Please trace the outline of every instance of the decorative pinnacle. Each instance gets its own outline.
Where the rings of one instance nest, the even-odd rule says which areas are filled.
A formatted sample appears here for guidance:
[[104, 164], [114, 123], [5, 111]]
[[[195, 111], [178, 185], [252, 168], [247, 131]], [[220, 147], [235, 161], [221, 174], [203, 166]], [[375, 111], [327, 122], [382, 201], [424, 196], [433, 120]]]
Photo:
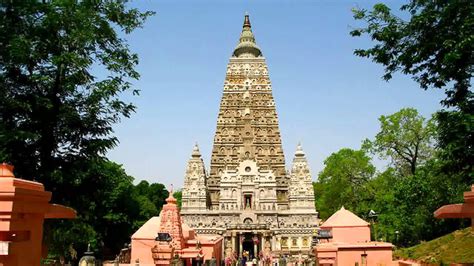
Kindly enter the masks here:
[[255, 38], [253, 34], [251, 29], [251, 25], [249, 17], [249, 16], [246, 12], [244, 19], [243, 27], [238, 44], [234, 51], [233, 56], [240, 57], [240, 56], [247, 57], [256, 57], [261, 56], [262, 52], [261, 54], [260, 48], [256, 45]]
[[167, 199], [166, 200], [167, 203], [170, 204], [176, 204], [177, 200], [174, 198], [173, 193], [173, 184], [170, 185], [169, 195]]
[[192, 157], [199, 157], [201, 156], [200, 151], [198, 145], [198, 143], [196, 142], [193, 148], [192, 155]]
[[243, 26], [244, 28], [247, 27], [251, 28], [251, 25], [248, 12], [245, 12], [244, 22]]
[[301, 157], [305, 155], [304, 150], [303, 152], [302, 146], [300, 142], [299, 141], [296, 149], [295, 156]]

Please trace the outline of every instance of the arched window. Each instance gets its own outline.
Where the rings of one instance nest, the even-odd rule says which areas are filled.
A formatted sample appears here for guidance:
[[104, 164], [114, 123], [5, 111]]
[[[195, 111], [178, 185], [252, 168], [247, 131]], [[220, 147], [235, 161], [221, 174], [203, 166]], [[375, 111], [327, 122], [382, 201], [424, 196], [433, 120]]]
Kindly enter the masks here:
[[252, 224], [253, 222], [254, 221], [250, 218], [245, 218], [243, 222], [245, 224]]

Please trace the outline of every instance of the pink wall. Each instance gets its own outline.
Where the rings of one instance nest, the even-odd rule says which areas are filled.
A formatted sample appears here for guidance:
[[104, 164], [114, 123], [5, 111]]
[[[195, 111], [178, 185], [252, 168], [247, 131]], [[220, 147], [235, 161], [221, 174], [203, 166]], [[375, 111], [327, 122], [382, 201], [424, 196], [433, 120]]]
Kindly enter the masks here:
[[371, 249], [367, 250], [363, 249], [351, 249], [345, 250], [347, 249], [338, 250], [337, 255], [337, 265], [343, 266], [348, 265], [353, 265], [357, 262], [359, 262], [359, 265], [363, 265], [362, 262], [362, 256], [365, 250], [367, 266], [382, 266], [386, 265], [387, 266], [392, 265], [392, 248], [387, 248], [385, 249]]
[[368, 226], [364, 227], [342, 227], [324, 228], [321, 229], [329, 229], [332, 231], [333, 237], [331, 241], [330, 242], [354, 243], [363, 242], [369, 242], [370, 240], [370, 228], [371, 227]]
[[155, 265], [153, 259], [151, 250], [155, 245], [156, 244], [155, 239], [132, 239], [131, 256], [131, 263], [133, 266], [137, 258], [139, 259], [140, 265]]

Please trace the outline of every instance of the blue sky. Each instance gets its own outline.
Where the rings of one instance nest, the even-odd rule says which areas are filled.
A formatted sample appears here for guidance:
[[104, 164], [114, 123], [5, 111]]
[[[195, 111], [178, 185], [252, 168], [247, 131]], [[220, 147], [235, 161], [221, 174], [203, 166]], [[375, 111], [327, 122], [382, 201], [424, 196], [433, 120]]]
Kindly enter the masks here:
[[[352, 38], [348, 32], [360, 22], [354, 21], [351, 11], [352, 7], [372, 7], [375, 1], [342, 1], [203, 1], [197, 2], [163, 1], [137, 1], [131, 4], [139, 8], [156, 11], [156, 15], [150, 18], [143, 28], [126, 37], [132, 50], [140, 55], [140, 63], [137, 68], [142, 78], [133, 84], [142, 91], [139, 97], [125, 96], [139, 107], [131, 119], [124, 119], [114, 130], [121, 143], [107, 155], [110, 159], [123, 165], [127, 172], [138, 180], [144, 180], [182, 187], [186, 163], [190, 156], [193, 144], [198, 141], [207, 168], [209, 164], [219, 105], [228, 60], [239, 38], [245, 11], [249, 12], [253, 31], [267, 61], [280, 123], [280, 127], [287, 165], [291, 162], [297, 143], [301, 141], [308, 158], [314, 179], [323, 168], [323, 162], [326, 157], [344, 147], [358, 149], [363, 139], [373, 137], [379, 130], [378, 117], [383, 114], [391, 114], [404, 107], [416, 107], [425, 117], [442, 108], [439, 103], [443, 96], [443, 92], [434, 90], [424, 91], [409, 77], [400, 74], [388, 83], [381, 79], [383, 68], [367, 59], [354, 56], [352, 51], [357, 48], [368, 47], [373, 43], [367, 38]], [[388, 5], [396, 9], [404, 2], [390, 1]]]

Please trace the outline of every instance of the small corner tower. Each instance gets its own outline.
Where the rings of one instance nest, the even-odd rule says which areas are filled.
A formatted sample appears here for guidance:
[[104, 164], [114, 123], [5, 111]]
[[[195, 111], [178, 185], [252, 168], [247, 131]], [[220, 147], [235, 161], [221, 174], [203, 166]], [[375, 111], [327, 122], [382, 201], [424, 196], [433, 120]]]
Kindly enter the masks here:
[[290, 194], [289, 198], [290, 202], [290, 210], [303, 211], [307, 213], [312, 213], [316, 212], [314, 202], [314, 192], [312, 184], [312, 179], [310, 171], [306, 157], [304, 152], [300, 143], [297, 146], [290, 173]]
[[184, 186], [182, 192], [182, 212], [193, 211], [206, 211], [207, 207], [206, 184], [206, 176], [205, 167], [197, 144], [195, 144], [192, 152], [191, 157], [188, 162], [184, 179]]
[[181, 218], [177, 204], [177, 200], [174, 198], [172, 189], [170, 189], [169, 195], [163, 208], [160, 214], [160, 223], [159, 232], [165, 232], [170, 234], [172, 238], [171, 246], [177, 249], [181, 250], [185, 247], [184, 238], [182, 230], [182, 225]]

